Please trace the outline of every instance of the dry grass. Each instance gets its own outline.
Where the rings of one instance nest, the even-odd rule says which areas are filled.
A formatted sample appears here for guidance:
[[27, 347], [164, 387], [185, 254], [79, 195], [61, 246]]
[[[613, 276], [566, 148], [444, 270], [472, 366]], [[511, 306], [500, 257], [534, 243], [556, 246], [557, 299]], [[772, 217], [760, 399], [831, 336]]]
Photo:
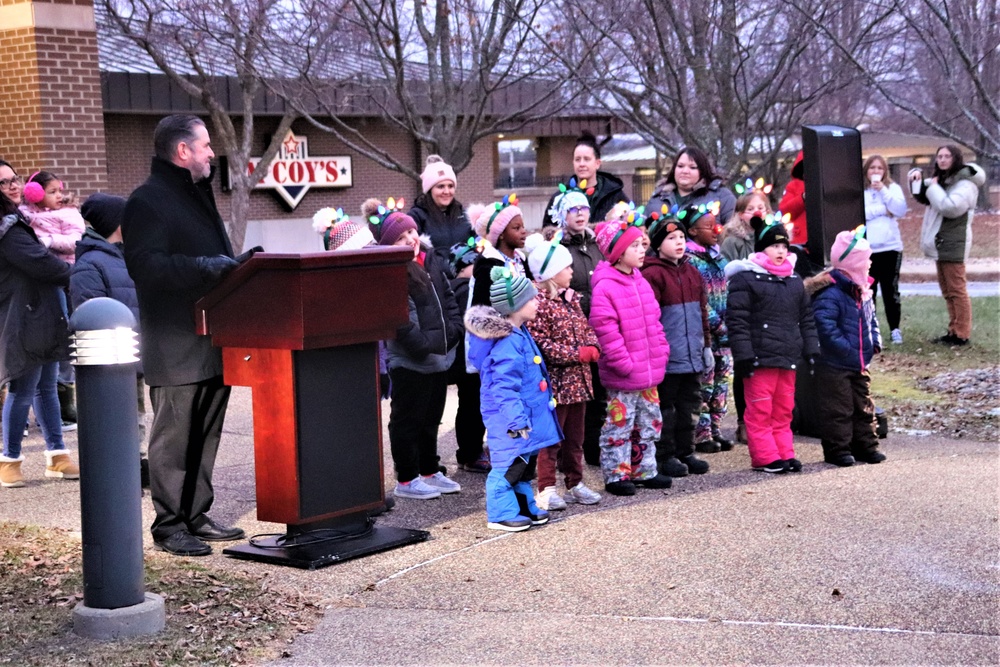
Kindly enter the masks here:
[[270, 586], [268, 580], [212, 571], [185, 560], [156, 554], [146, 554], [146, 588], [165, 597], [167, 614], [166, 629], [156, 636], [108, 642], [81, 639], [72, 633], [72, 609], [82, 598], [81, 543], [67, 532], [0, 522], [0, 635], [3, 639], [0, 664], [52, 666], [73, 663], [92, 665], [141, 665], [212, 664], [223, 665], [259, 663], [281, 656], [284, 647], [299, 633], [312, 631], [322, 612], [318, 601], [300, 593]]

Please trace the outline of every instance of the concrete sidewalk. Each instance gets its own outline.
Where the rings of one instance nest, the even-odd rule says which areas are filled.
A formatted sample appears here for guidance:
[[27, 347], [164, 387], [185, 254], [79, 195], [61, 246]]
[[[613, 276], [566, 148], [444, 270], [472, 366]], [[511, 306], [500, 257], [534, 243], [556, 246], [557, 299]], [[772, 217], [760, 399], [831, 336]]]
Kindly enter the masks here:
[[[914, 283], [937, 282], [936, 264], [933, 260], [922, 257], [916, 257], [912, 258], [904, 256], [900, 271], [900, 283]], [[966, 269], [966, 277], [969, 282], [978, 282], [997, 283], [1000, 279], [1000, 261], [996, 258], [971, 258], [965, 263]]]
[[[604, 497], [600, 505], [557, 513], [551, 524], [518, 534], [499, 534], [485, 529], [483, 476], [456, 472], [464, 492], [434, 501], [401, 501], [379, 524], [428, 529], [430, 541], [311, 572], [231, 560], [217, 552], [197, 563], [277, 581], [326, 598], [329, 610], [315, 632], [300, 637], [275, 665], [408, 664], [913, 663], [1000, 663], [1000, 568], [998, 562], [998, 457], [997, 444], [892, 435], [882, 443], [888, 462], [839, 470], [824, 464], [818, 442], [799, 438], [797, 448], [806, 469], [799, 475], [770, 476], [750, 471], [746, 447], [706, 457], [714, 468], [708, 475], [681, 479], [668, 491], [642, 491], [632, 499]], [[255, 521], [250, 391], [236, 388], [216, 471], [216, 519], [240, 524], [249, 534], [281, 531], [284, 527]], [[76, 483], [43, 480], [42, 439], [33, 431], [26, 450], [26, 489], [0, 489], [0, 518], [79, 530], [79, 498]], [[452, 391], [438, 450], [454, 471], [453, 396]], [[587, 484], [602, 489], [597, 469], [587, 467]], [[143, 501], [146, 525], [153, 519], [148, 495]]]

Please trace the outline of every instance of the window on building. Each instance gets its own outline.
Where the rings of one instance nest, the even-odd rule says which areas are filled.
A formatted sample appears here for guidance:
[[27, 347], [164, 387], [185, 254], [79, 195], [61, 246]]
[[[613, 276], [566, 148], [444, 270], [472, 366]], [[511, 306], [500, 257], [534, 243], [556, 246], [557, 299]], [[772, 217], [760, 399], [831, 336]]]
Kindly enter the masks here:
[[500, 140], [497, 144], [499, 168], [495, 188], [508, 189], [533, 186], [535, 182], [536, 166], [536, 153], [534, 142], [529, 139], [518, 139], [514, 140]]

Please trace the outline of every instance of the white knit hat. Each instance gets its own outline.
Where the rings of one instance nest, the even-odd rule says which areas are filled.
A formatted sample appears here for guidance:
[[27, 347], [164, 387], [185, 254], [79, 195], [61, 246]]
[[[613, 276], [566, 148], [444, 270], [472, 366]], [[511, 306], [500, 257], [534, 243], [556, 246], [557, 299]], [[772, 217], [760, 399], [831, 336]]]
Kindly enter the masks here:
[[528, 254], [528, 265], [536, 281], [544, 281], [552, 278], [565, 268], [572, 265], [572, 257], [568, 249], [559, 242], [561, 235], [557, 234], [552, 241], [545, 241], [541, 234], [533, 234], [526, 239], [525, 250]]

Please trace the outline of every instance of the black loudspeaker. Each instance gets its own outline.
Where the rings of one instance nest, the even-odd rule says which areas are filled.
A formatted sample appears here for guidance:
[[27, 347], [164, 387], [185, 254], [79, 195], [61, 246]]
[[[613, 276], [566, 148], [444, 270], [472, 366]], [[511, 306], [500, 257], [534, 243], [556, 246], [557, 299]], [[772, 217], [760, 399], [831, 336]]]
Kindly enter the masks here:
[[805, 198], [808, 233], [807, 250], [814, 264], [825, 265], [829, 260], [829, 250], [837, 234], [845, 230], [852, 230], [865, 222], [864, 206], [861, 139], [859, 132], [855, 129], [830, 125], [803, 126], [802, 131]]

